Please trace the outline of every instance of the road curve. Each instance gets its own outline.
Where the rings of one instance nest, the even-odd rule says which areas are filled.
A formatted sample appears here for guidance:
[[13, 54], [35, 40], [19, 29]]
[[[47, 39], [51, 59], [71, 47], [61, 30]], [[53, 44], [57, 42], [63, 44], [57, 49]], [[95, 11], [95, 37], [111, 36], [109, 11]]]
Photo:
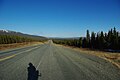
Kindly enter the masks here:
[[[27, 80], [28, 76], [28, 64], [31, 62], [41, 74], [42, 75], [38, 77], [38, 80], [120, 80], [120, 69], [119, 69], [115, 66], [109, 62], [95, 56], [78, 52], [71, 49], [66, 48], [59, 46], [54, 45], [51, 40], [48, 43], [35, 46], [26, 47], [14, 50], [1, 52], [0, 55], [0, 60], [1, 58], [4, 59], [0, 61], [0, 80]], [[11, 56], [14, 55], [16, 55], [5, 60], [4, 58]]]

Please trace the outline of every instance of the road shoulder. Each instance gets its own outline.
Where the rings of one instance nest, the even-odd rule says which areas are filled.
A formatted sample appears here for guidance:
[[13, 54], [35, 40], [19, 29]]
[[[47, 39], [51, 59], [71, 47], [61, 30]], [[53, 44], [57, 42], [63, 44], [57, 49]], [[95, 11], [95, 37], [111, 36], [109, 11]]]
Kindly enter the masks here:
[[25, 42], [23, 43], [19, 43], [7, 44], [0, 44], [0, 51], [2, 51], [12, 49], [25, 47], [34, 45], [43, 44], [43, 42]]
[[61, 45], [57, 44], [54, 44], [54, 45], [63, 47], [71, 49], [77, 51], [81, 52], [81, 53], [93, 55], [99, 57], [108, 61], [120, 69], [120, 53], [104, 52], [102, 51], [97, 51], [86, 49], [74, 47]]

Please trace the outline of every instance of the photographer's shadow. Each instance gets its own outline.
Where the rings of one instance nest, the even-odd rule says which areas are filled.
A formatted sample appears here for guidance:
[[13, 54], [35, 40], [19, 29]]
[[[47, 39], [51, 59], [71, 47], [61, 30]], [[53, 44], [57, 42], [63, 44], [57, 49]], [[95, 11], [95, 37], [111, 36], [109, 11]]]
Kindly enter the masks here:
[[28, 70], [28, 76], [27, 80], [38, 80], [38, 77], [42, 75], [40, 74], [39, 76], [39, 72], [40, 71], [36, 70], [35, 66], [31, 63], [29, 63], [29, 67], [27, 68]]

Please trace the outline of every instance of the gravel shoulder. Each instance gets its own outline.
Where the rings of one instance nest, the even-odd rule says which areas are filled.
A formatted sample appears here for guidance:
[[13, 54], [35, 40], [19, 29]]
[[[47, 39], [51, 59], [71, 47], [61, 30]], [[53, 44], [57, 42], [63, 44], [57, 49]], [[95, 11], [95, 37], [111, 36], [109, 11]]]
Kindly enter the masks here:
[[57, 46], [61, 46], [67, 48], [69, 48], [73, 50], [77, 51], [81, 53], [93, 55], [99, 57], [108, 61], [119, 68], [120, 70], [120, 53], [108, 52], [101, 51], [97, 51], [93, 50], [80, 48], [73, 47], [61, 45], [56, 44], [58, 45], [54, 44]]

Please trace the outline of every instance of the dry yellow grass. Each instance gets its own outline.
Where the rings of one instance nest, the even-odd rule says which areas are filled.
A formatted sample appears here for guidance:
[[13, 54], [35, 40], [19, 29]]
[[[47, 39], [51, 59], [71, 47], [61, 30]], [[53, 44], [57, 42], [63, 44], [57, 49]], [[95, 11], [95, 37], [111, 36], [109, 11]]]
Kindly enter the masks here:
[[109, 52], [97, 51], [88, 50], [84, 49], [86, 50], [80, 49], [76, 49], [74, 50], [79, 50], [81, 52], [93, 55], [103, 58], [103, 59], [107, 60], [115, 65], [119, 68], [120, 68], [120, 53], [113, 53]]
[[74, 50], [79, 51], [79, 52], [93, 55], [97, 56], [106, 60], [110, 62], [119, 68], [120, 68], [120, 53], [114, 53], [110, 52], [98, 51], [87, 49], [81, 48], [71, 47], [69, 46], [57, 45], [60, 46], [73, 49]]
[[25, 42], [23, 43], [19, 43], [7, 44], [0, 44], [0, 50], [4, 50], [9, 49], [22, 47], [33, 45], [42, 44], [42, 42]]

